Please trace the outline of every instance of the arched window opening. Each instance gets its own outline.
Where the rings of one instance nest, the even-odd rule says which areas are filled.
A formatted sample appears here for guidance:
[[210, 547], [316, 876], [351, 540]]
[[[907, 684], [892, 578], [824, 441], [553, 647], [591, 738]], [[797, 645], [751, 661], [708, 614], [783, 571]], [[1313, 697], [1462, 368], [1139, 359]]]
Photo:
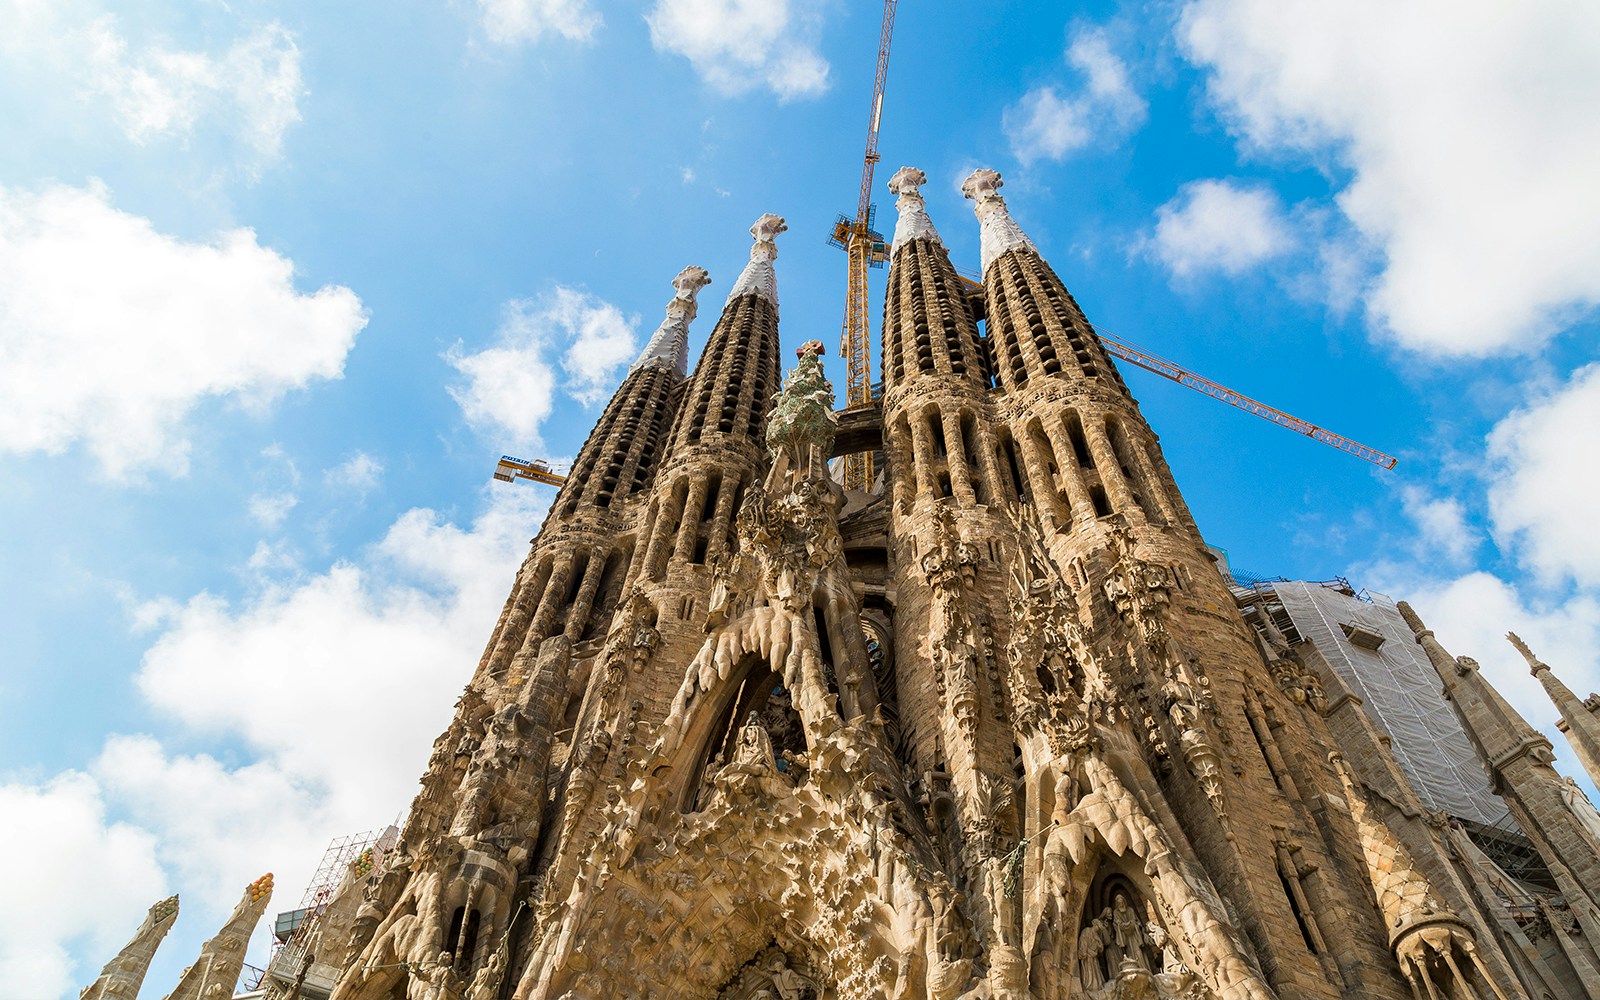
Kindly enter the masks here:
[[1093, 457], [1088, 447], [1081, 420], [1076, 411], [1069, 411], [1065, 418], [1065, 427], [1076, 459], [1079, 466], [1085, 469], [1093, 469], [1095, 465]]

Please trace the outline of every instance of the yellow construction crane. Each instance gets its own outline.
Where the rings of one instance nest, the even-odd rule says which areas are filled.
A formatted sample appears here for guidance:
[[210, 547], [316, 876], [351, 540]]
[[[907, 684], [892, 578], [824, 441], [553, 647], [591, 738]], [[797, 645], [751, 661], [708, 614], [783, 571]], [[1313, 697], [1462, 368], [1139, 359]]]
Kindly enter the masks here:
[[[854, 219], [839, 215], [828, 242], [848, 251], [847, 299], [840, 349], [846, 364], [846, 408], [872, 403], [872, 377], [867, 272], [870, 267], [881, 267], [890, 257], [883, 235], [873, 228], [875, 212], [871, 199], [871, 186], [878, 157], [878, 135], [897, 0], [885, 0], [858, 204]], [[847, 489], [869, 490], [873, 480], [872, 452], [865, 452], [844, 456], [844, 484]]]
[[519, 479], [560, 487], [566, 482], [567, 477], [553, 471], [547, 462], [540, 460], [530, 462], [510, 456], [502, 455], [493, 474], [495, 480], [511, 483]]
[[[1148, 352], [1097, 328], [1094, 333], [1109, 354], [1218, 400], [1297, 432], [1388, 470], [1392, 470], [1397, 464], [1397, 459], [1377, 449], [1362, 444], [1268, 405], [1197, 374], [1175, 363]], [[958, 268], [958, 276], [969, 292], [981, 293], [982, 283], [974, 277], [976, 272], [966, 268]]]

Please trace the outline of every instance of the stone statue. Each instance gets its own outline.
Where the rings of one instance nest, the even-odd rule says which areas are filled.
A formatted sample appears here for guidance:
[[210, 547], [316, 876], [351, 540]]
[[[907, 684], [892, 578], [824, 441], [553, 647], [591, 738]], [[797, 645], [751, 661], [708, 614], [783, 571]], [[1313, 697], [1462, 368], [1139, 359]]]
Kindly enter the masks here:
[[1101, 959], [1110, 942], [1100, 918], [1085, 922], [1079, 934], [1077, 956], [1079, 982], [1085, 992], [1093, 992], [1103, 987], [1106, 981]]
[[771, 956], [766, 967], [766, 971], [780, 1000], [800, 1000], [812, 985], [807, 979], [794, 971], [785, 956], [780, 953], [776, 953]]
[[741, 729], [730, 761], [720, 772], [719, 777], [746, 775], [757, 777], [771, 776], [775, 769], [775, 760], [769, 735], [761, 724], [757, 712], [751, 711]]
[[1130, 960], [1141, 969], [1150, 972], [1148, 958], [1145, 952], [1144, 921], [1136, 910], [1130, 905], [1127, 895], [1119, 892], [1116, 896], [1111, 911], [1114, 939], [1125, 960]]

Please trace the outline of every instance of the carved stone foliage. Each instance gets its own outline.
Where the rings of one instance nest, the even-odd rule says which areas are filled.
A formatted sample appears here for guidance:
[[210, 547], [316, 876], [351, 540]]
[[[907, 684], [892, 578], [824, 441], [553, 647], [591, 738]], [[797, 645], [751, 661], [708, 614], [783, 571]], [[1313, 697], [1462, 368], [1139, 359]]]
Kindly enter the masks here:
[[1005, 653], [1009, 672], [1009, 688], [1016, 727], [1021, 736], [1037, 731], [1046, 717], [1063, 723], [1081, 700], [1087, 681], [1082, 663], [1086, 653], [1075, 597], [1052, 564], [1034, 508], [1027, 506], [1008, 511], [1018, 539], [1018, 552], [1011, 564], [1007, 593], [1009, 628]]
[[1121, 517], [1108, 520], [1107, 532], [1115, 562], [1103, 583], [1105, 596], [1119, 616], [1134, 627], [1144, 643], [1158, 658], [1165, 656], [1170, 636], [1165, 621], [1165, 612], [1170, 602], [1172, 583], [1170, 572], [1166, 567], [1140, 559], [1136, 554], [1132, 533]]
[[836, 433], [838, 419], [834, 412], [834, 394], [832, 386], [823, 371], [820, 358], [825, 351], [821, 342], [812, 340], [798, 348], [799, 362], [787, 375], [783, 389], [775, 397], [775, 404], [768, 417], [766, 439], [774, 458], [770, 482], [781, 480], [789, 469], [806, 478], [826, 478], [826, 461]]
[[976, 729], [979, 704], [979, 661], [984, 642], [963, 598], [963, 591], [974, 584], [978, 557], [977, 548], [962, 539], [952, 511], [946, 504], [935, 507], [930, 539], [919, 560], [921, 571], [933, 593], [931, 629], [941, 702], [947, 714], [969, 738]]

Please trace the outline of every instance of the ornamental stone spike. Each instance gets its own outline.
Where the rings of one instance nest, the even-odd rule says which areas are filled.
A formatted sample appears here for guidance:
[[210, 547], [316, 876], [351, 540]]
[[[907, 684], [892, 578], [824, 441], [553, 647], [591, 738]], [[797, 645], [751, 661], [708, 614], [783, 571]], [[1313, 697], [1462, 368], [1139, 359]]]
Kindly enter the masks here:
[[199, 957], [183, 973], [178, 984], [165, 1000], [213, 1000], [218, 997], [230, 997], [241, 973], [250, 936], [261, 919], [270, 900], [274, 877], [269, 873], [245, 887], [241, 898], [227, 921], [215, 936], [204, 944]]
[[1530, 666], [1530, 671], [1541, 683], [1561, 716], [1556, 727], [1562, 730], [1581, 765], [1593, 781], [1600, 782], [1600, 697], [1593, 694], [1586, 700], [1582, 699], [1554, 674], [1549, 665], [1538, 659], [1527, 644], [1514, 632], [1508, 632], [1506, 638], [1522, 655]]
[[648, 364], [669, 365], [680, 379], [686, 377], [688, 327], [697, 315], [697, 296], [701, 288], [712, 282], [709, 273], [702, 267], [691, 265], [679, 272], [672, 283], [677, 292], [667, 305], [665, 318], [652, 336], [630, 371]]
[[1006, 252], [1015, 249], [1025, 249], [1037, 253], [1037, 249], [1009, 214], [1005, 201], [997, 192], [1004, 183], [999, 172], [986, 168], [980, 168], [970, 173], [961, 186], [965, 197], [975, 202], [974, 211], [980, 223], [981, 268], [985, 274], [993, 261]]
[[755, 294], [768, 300], [776, 310], [778, 306], [775, 271], [772, 265], [778, 253], [774, 238], [788, 229], [783, 217], [770, 213], [762, 215], [752, 226], [750, 231], [756, 242], [751, 250], [750, 259], [731, 289], [727, 301], [731, 303], [742, 295]]
[[176, 920], [179, 909], [179, 896], [173, 895], [152, 905], [129, 943], [107, 964], [94, 982], [79, 993], [80, 1000], [129, 1000], [137, 996], [151, 961], [159, 945]]
[[899, 215], [891, 247], [891, 257], [904, 244], [915, 239], [926, 239], [944, 245], [926, 212], [926, 202], [918, 189], [928, 181], [925, 172], [915, 167], [902, 166], [889, 180], [887, 185], [890, 191], [897, 195], [896, 208]]

